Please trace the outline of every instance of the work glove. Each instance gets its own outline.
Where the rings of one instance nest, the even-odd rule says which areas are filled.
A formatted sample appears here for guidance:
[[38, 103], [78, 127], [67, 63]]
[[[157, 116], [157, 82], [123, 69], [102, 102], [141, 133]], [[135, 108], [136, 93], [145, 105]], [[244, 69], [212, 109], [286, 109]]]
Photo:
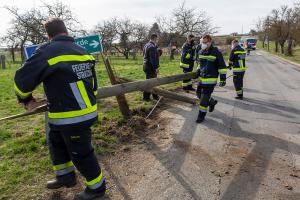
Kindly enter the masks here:
[[226, 81], [220, 81], [219, 84], [220, 87], [224, 87], [226, 85]]
[[47, 103], [47, 100], [45, 99], [41, 99], [43, 100], [33, 98], [33, 99], [25, 104], [23, 104], [24, 108], [28, 111], [32, 111], [38, 107], [43, 105]]

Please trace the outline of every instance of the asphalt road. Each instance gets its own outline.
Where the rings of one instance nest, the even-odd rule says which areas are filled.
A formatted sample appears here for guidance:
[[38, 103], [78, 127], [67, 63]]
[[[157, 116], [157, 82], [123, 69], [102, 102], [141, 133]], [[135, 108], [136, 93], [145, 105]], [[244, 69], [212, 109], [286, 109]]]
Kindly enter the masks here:
[[197, 106], [191, 106], [186, 104], [176, 103], [169, 104], [166, 110], [160, 113], [160, 119], [168, 119], [163, 129], [157, 129], [157, 136], [145, 138], [146, 148], [139, 147], [138, 154], [136, 148], [129, 152], [123, 157], [111, 164], [111, 171], [116, 188], [112, 191], [114, 199], [166, 200], [173, 199], [183, 200], [188, 199], [206, 200], [217, 199], [224, 200], [281, 199], [285, 200], [300, 199], [300, 68], [284, 62], [266, 53], [256, 51], [246, 58], [248, 68], [245, 78], [244, 101], [234, 99], [235, 93], [231, 78], [227, 82], [227, 86], [223, 88], [216, 88], [214, 96], [219, 102], [214, 112], [209, 114], [202, 124], [195, 123], [198, 111]]

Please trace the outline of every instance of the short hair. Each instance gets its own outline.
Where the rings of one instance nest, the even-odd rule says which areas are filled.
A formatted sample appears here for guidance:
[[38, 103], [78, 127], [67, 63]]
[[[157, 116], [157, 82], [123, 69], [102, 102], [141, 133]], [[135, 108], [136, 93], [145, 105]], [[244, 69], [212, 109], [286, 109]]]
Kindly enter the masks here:
[[47, 33], [49, 37], [54, 37], [59, 34], [64, 33], [68, 34], [67, 28], [66, 27], [62, 19], [58, 18], [51, 18], [45, 22], [44, 26]]
[[152, 33], [150, 37], [151, 40], [154, 40], [159, 37], [158, 36], [156, 33]]
[[212, 41], [212, 37], [208, 34], [205, 35], [201, 38], [206, 39], [209, 41]]
[[195, 37], [193, 34], [190, 34], [186, 37], [189, 39], [191, 39]]

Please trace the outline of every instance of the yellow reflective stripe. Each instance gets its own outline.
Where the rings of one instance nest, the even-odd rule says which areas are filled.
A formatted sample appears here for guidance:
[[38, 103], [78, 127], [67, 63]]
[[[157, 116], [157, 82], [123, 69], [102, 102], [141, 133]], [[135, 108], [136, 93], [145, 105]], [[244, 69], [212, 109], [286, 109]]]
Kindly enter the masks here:
[[239, 60], [240, 67], [243, 68], [244, 68], [243, 60]]
[[199, 107], [202, 109], [207, 110], [208, 107], [205, 107], [200, 105]]
[[87, 107], [91, 107], [92, 106], [86, 90], [86, 89], [82, 80], [81, 80], [77, 82], [77, 85], [81, 95]]
[[180, 66], [185, 67], [189, 67], [189, 64], [187, 64], [180, 62]]
[[[92, 85], [93, 89], [94, 89], [95, 83], [95, 79], [93, 77], [92, 81]], [[95, 91], [94, 91], [94, 95], [97, 96], [98, 92], [97, 90]]]
[[89, 186], [94, 185], [98, 183], [102, 180], [103, 176], [102, 169], [100, 175], [96, 178], [90, 181], [86, 181], [86, 184]]
[[189, 58], [191, 57], [189, 53], [188, 53], [185, 58], [187, 59], [191, 59]]
[[26, 92], [28, 93], [22, 92], [17, 86], [15, 82], [14, 84], [14, 88], [17, 93], [21, 96], [23, 97], [27, 97], [33, 92]]
[[227, 69], [219, 69], [218, 72], [227, 72]]
[[205, 112], [207, 112], [208, 108], [209, 107], [205, 107], [200, 105], [199, 106], [200, 111]]
[[246, 54], [246, 52], [244, 51], [235, 51], [234, 54]]
[[64, 62], [77, 61], [92, 61], [96, 59], [93, 56], [89, 55], [62, 55], [60, 56], [59, 56], [52, 58], [48, 60], [48, 64], [51, 66], [52, 65], [54, 65], [60, 62]]
[[54, 170], [60, 170], [70, 167], [74, 166], [73, 162], [71, 161], [68, 162], [63, 164], [55, 165], [53, 167]]
[[199, 58], [211, 60], [216, 60], [216, 57], [214, 56], [210, 56], [200, 55]]
[[233, 68], [233, 71], [239, 71], [244, 70], [245, 72], [246, 68]]
[[200, 80], [206, 82], [207, 81], [208, 82], [212, 81], [216, 81], [219, 79], [217, 78], [204, 78], [200, 77]]
[[243, 94], [243, 90], [237, 90], [236, 93], [239, 94]]
[[97, 104], [93, 105], [95, 106], [90, 107], [80, 110], [64, 112], [53, 113], [49, 112], [48, 115], [49, 118], [69, 118], [81, 116], [94, 112], [97, 110]]

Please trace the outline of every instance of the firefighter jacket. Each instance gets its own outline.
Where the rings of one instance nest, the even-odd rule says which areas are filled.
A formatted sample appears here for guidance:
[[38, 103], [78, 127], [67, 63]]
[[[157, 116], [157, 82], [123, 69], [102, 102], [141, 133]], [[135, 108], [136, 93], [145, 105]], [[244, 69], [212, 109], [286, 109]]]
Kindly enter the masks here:
[[182, 49], [180, 65], [181, 68], [189, 68], [194, 66], [194, 61], [195, 49], [193, 44], [190, 44], [186, 42], [183, 46]]
[[245, 61], [246, 53], [244, 49], [239, 45], [238, 45], [231, 51], [229, 61], [229, 65], [233, 67], [233, 72], [236, 73], [245, 72], [246, 68]]
[[32, 97], [33, 90], [41, 83], [43, 83], [44, 90], [47, 97], [49, 110], [48, 115], [50, 124], [60, 126], [72, 126], [92, 123], [97, 120], [97, 106], [96, 102], [97, 82], [95, 71], [95, 61], [94, 57], [90, 55], [81, 47], [76, 44], [75, 43], [73, 38], [65, 35], [55, 36], [49, 43], [40, 46], [36, 51], [32, 57], [27, 60], [21, 68], [16, 71], [14, 88], [20, 102], [28, 102]]
[[155, 73], [155, 72], [159, 67], [159, 59], [158, 48], [156, 44], [150, 41], [144, 46], [143, 53], [144, 59], [144, 63], [143, 65], [144, 69], [143, 69], [145, 73], [149, 73], [151, 74]]
[[226, 81], [226, 77], [227, 69], [222, 53], [216, 47], [212, 46], [208, 49], [199, 51], [198, 59], [197, 61], [200, 65], [197, 70], [199, 78], [199, 83], [202, 85], [207, 85], [214, 86], [217, 84], [219, 73], [220, 75], [220, 81]]

